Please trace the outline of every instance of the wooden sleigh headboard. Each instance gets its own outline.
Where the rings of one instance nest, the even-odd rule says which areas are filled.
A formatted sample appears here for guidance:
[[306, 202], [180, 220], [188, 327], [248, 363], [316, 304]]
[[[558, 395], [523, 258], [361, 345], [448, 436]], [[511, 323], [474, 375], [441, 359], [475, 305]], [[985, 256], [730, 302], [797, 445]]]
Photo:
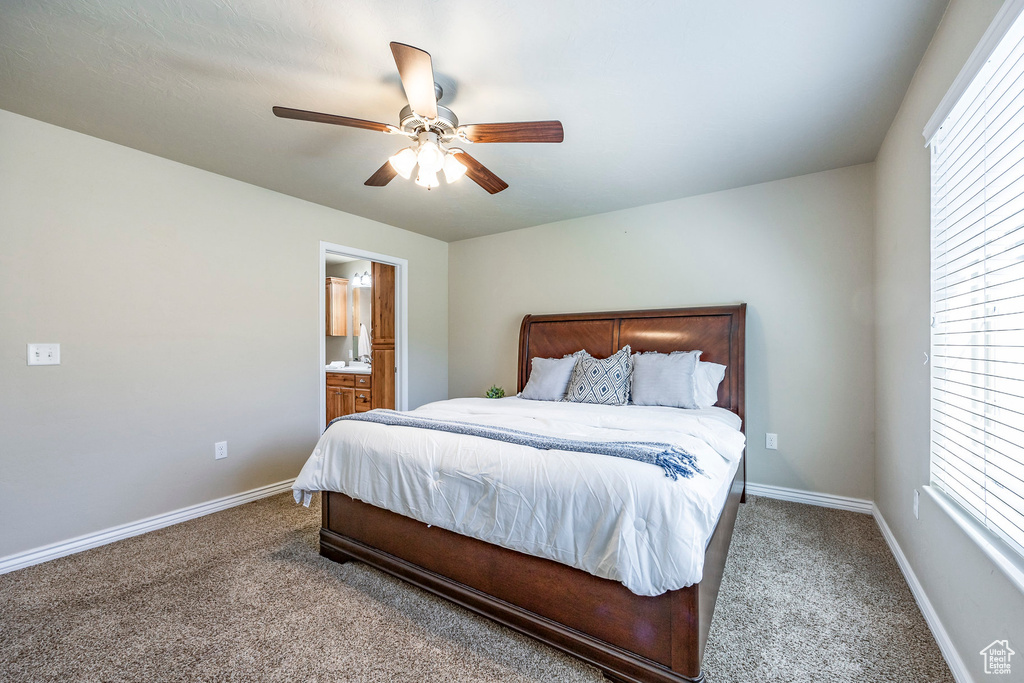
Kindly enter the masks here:
[[702, 350], [701, 360], [727, 365], [725, 377], [719, 388], [718, 405], [734, 412], [741, 418], [745, 418], [744, 403], [745, 319], [746, 303], [737, 305], [592, 313], [537, 315], [525, 315], [521, 326], [518, 367], [518, 390], [522, 391], [528, 379], [532, 357], [558, 358], [582, 349], [599, 358], [606, 358], [628, 344], [633, 352], [655, 351], [665, 353], [676, 351]]

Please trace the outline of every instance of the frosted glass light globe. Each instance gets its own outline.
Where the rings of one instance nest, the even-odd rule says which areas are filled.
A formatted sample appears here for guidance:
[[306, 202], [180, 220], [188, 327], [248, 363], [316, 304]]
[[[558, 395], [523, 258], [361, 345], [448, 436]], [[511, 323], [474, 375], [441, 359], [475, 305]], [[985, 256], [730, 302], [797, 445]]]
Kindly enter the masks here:
[[417, 155], [411, 146], [402, 150], [388, 159], [394, 170], [405, 179], [410, 178], [412, 172], [417, 162]]
[[432, 140], [426, 140], [421, 143], [417, 156], [417, 161], [420, 167], [421, 171], [434, 174], [442, 170], [444, 162], [444, 154], [438, 144]]
[[450, 184], [455, 182], [464, 176], [468, 168], [456, 159], [456, 154], [450, 151], [445, 156], [443, 169], [446, 180]]
[[435, 188], [439, 186], [439, 183], [436, 172], [430, 172], [425, 170], [421, 165], [420, 170], [415, 182], [422, 187], [429, 189]]

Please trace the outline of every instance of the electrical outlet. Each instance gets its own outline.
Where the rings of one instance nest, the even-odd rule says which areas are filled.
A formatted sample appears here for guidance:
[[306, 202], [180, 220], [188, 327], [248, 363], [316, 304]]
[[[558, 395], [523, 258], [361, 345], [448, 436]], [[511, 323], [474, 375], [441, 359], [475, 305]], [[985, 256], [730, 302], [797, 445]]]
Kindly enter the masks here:
[[919, 492], [916, 488], [913, 492], [913, 511], [915, 519], [919, 519]]
[[60, 365], [60, 345], [52, 343], [29, 343], [27, 346], [27, 365]]
[[778, 435], [774, 433], [766, 433], [765, 447], [769, 450], [777, 450], [778, 446]]
[[215, 459], [223, 459], [227, 457], [227, 441], [222, 441], [215, 443]]

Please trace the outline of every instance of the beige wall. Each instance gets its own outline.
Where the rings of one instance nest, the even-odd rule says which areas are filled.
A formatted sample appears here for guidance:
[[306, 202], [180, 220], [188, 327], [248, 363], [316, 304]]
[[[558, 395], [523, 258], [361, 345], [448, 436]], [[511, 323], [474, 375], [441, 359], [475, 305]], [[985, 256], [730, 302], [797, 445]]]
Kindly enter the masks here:
[[[747, 398], [749, 477], [755, 482], [868, 499], [873, 496], [873, 400], [872, 257], [874, 166], [869, 164], [452, 243], [449, 252], [450, 353], [449, 382], [451, 397], [480, 395], [494, 382], [514, 392], [519, 324], [524, 314], [645, 308], [747, 302]], [[779, 433], [779, 451], [764, 450], [765, 431]]]
[[[296, 476], [318, 435], [318, 353], [319, 239], [409, 259], [410, 404], [447, 397], [447, 245], [439, 241], [289, 197], [0, 110], [0, 416], [0, 557]], [[60, 342], [63, 363], [56, 367], [26, 367], [26, 342]], [[213, 444], [227, 439], [230, 457], [214, 461]]]
[[929, 367], [922, 364], [929, 347], [930, 298], [929, 287], [930, 167], [922, 130], [1002, 3], [998, 0], [953, 0], [923, 59], [877, 159], [876, 307], [878, 320], [876, 342], [877, 427], [875, 499], [967, 667], [977, 681], [985, 678], [979, 651], [994, 639], [1009, 638], [1011, 644], [1024, 644], [1024, 598], [927, 495], [921, 495], [919, 520], [912, 513], [913, 490], [929, 483]]

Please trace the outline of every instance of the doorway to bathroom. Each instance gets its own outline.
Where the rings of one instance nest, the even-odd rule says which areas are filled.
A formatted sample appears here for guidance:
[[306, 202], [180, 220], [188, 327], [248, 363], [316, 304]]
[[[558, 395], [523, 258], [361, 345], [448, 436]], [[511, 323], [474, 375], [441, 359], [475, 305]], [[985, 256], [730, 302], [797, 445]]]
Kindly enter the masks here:
[[407, 409], [407, 260], [326, 242], [320, 242], [320, 432], [334, 417], [375, 408]]

